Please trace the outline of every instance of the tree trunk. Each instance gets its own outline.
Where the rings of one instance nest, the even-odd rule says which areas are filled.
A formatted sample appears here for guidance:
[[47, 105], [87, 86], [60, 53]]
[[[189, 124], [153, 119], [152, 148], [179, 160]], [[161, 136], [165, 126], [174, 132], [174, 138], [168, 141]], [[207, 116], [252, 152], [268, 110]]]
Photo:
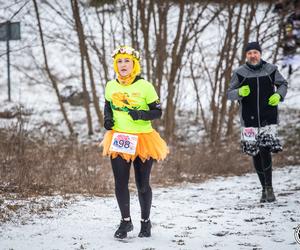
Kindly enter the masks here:
[[99, 126], [102, 126], [103, 122], [103, 117], [99, 104], [99, 99], [97, 95], [95, 82], [94, 79], [92, 66], [89, 55], [87, 45], [85, 41], [85, 36], [84, 31], [80, 17], [79, 9], [77, 0], [71, 0], [72, 9], [74, 14], [75, 22], [76, 20], [76, 25], [78, 29], [78, 33], [83, 52], [86, 60], [87, 65], [90, 78], [91, 90], [92, 90], [93, 102], [98, 120], [99, 124]]
[[[88, 131], [88, 135], [92, 135], [93, 133], [93, 128], [91, 114], [89, 104], [89, 95], [86, 84], [85, 65], [85, 59], [84, 61], [85, 56], [84, 49], [84, 45], [80, 35], [79, 21], [80, 17], [79, 17], [77, 12], [73, 11], [73, 17], [75, 21], [75, 27], [78, 37], [78, 42], [81, 60], [81, 68], [82, 84], [84, 96], [84, 107], [86, 112], [87, 118]], [[73, 10], [75, 9], [73, 8], [72, 8]]]
[[[174, 139], [175, 125], [175, 108], [176, 104], [174, 103], [175, 91], [176, 86], [175, 81], [177, 75], [177, 71], [181, 65], [183, 50], [181, 50], [182, 44], [180, 44], [180, 40], [182, 32], [183, 19], [184, 11], [184, 4], [181, 0], [180, 5], [180, 10], [179, 17], [177, 25], [177, 30], [176, 35], [173, 42], [173, 46], [171, 54], [171, 60], [172, 60], [170, 73], [169, 74], [167, 86], [168, 94], [166, 110], [165, 121], [165, 136], [170, 143]], [[184, 40], [184, 38], [181, 39]]]
[[71, 135], [75, 132], [74, 131], [71, 123], [68, 118], [67, 113], [63, 104], [62, 99], [59, 92], [58, 85], [53, 75], [52, 74], [50, 69], [48, 63], [47, 55], [44, 40], [43, 33], [41, 24], [40, 19], [38, 8], [36, 1], [37, 0], [33, 0], [34, 8], [35, 8], [36, 16], [38, 24], [39, 31], [42, 47], [45, 65], [45, 69], [51, 82], [57, 96], [61, 111], [63, 115], [65, 121], [67, 125], [69, 131]]

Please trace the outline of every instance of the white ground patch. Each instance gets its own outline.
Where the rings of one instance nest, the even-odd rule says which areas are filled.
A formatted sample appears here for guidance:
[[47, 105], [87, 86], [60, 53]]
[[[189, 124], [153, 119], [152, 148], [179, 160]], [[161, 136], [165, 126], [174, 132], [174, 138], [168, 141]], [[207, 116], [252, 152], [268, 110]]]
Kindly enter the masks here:
[[[300, 223], [300, 186], [299, 182], [300, 166], [274, 170], [273, 181], [277, 199], [275, 203], [262, 204], [258, 202], [261, 192], [258, 186], [258, 177], [254, 174], [249, 174], [240, 177], [218, 178], [199, 184], [186, 184], [170, 188], [153, 188], [152, 225], [152, 237], [148, 239], [142, 239], [137, 237], [139, 230], [139, 207], [136, 193], [131, 194], [131, 213], [134, 226], [134, 230], [128, 234], [128, 238], [120, 242], [112, 237], [118, 225], [120, 216], [115, 198], [111, 197], [106, 198], [96, 197], [90, 198], [79, 196], [76, 202], [63, 208], [51, 209], [40, 215], [31, 216], [30, 220], [27, 213], [0, 226], [0, 249], [31, 249], [111, 249], [149, 249], [192, 249], [275, 249], [300, 249], [294, 238], [294, 230]], [[52, 197], [61, 204], [61, 198]]]

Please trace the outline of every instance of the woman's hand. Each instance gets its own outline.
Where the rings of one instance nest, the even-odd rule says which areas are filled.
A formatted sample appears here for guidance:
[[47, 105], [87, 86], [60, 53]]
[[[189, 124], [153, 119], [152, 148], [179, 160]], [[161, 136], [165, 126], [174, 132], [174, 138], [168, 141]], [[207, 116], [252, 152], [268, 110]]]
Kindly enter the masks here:
[[138, 110], [131, 110], [127, 113], [132, 117], [133, 120], [138, 120], [143, 119], [142, 116], [143, 115], [142, 111]]
[[114, 125], [114, 121], [111, 119], [106, 119], [104, 122], [104, 128], [107, 130], [112, 130], [112, 129]]

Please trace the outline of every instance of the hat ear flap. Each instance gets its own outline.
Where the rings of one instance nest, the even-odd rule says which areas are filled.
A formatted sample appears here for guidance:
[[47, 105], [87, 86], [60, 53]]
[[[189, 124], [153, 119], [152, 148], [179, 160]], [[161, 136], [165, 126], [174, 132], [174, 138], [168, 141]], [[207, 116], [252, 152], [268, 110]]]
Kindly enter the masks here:
[[133, 58], [133, 61], [134, 65], [132, 73], [135, 75], [139, 75], [141, 73], [141, 69], [139, 61], [135, 58]]

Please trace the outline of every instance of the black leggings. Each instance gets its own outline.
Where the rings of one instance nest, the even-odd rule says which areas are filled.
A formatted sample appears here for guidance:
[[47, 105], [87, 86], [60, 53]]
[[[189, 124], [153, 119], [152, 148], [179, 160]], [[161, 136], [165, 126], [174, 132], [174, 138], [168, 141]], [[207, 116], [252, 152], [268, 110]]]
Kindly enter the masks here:
[[253, 156], [253, 160], [254, 166], [258, 175], [260, 182], [263, 188], [267, 186], [272, 186], [272, 157], [269, 148], [265, 147], [260, 147], [259, 153], [255, 156]]
[[[148, 219], [150, 215], [150, 211], [152, 202], [152, 190], [149, 183], [150, 179], [150, 175], [153, 162], [153, 159], [150, 159], [143, 162], [138, 156], [133, 162], [135, 174], [135, 179], [138, 192], [138, 196], [141, 209], [141, 219]], [[128, 186], [130, 171], [131, 162], [128, 162], [119, 156], [111, 161], [115, 182], [115, 192], [120, 210], [122, 218], [126, 218], [130, 217], [130, 199]]]

